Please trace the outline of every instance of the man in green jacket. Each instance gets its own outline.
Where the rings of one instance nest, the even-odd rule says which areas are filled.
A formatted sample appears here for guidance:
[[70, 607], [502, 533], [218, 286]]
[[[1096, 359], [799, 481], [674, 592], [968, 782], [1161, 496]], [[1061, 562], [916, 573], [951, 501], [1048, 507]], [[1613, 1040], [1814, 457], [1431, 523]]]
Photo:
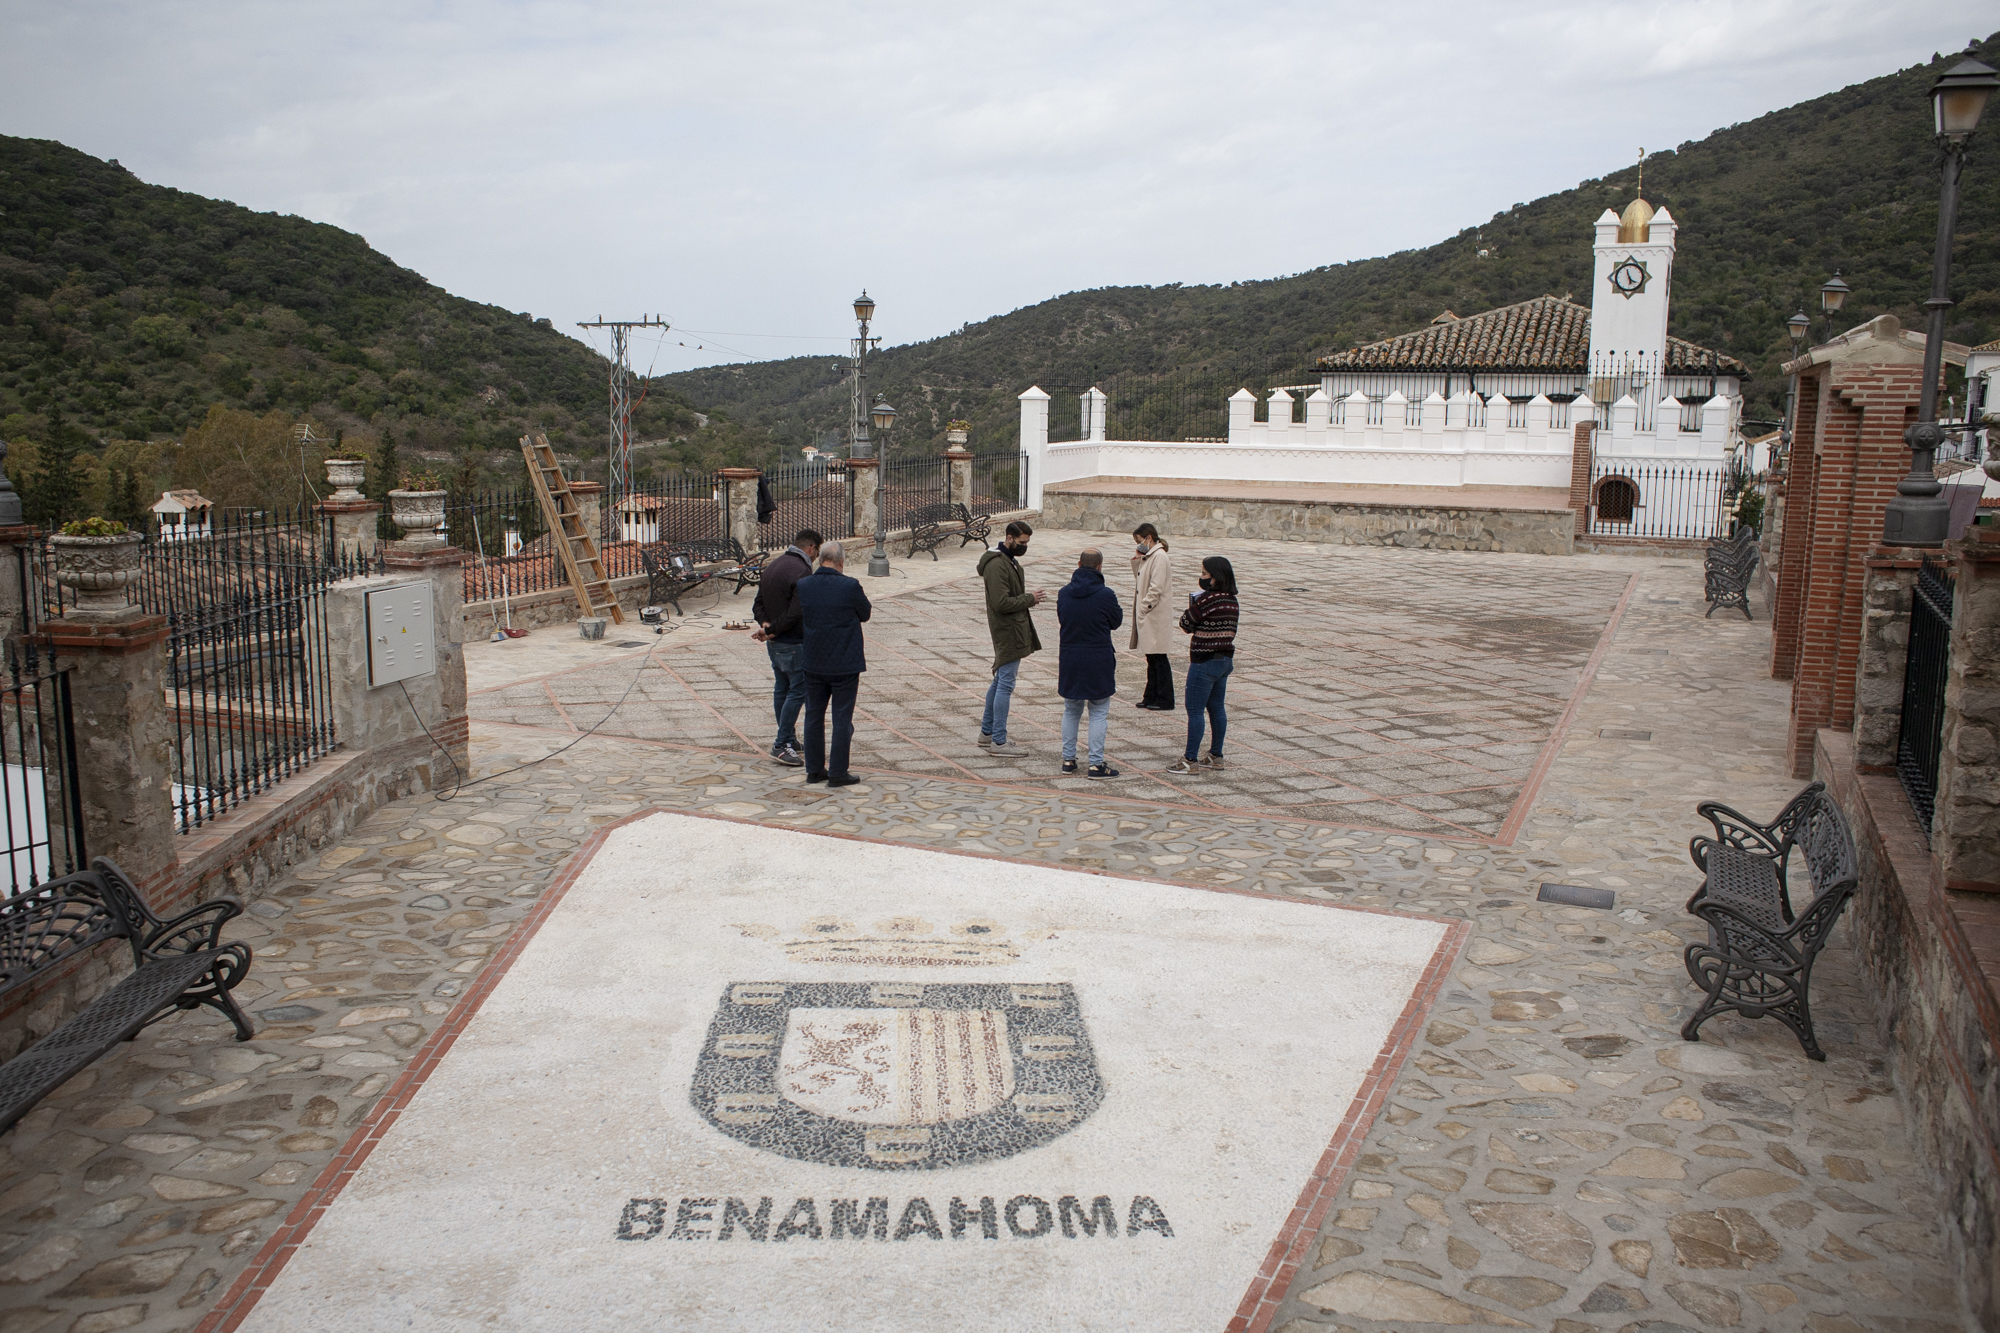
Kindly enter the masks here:
[[983, 554], [977, 568], [984, 582], [987, 617], [995, 652], [993, 677], [986, 699], [979, 744], [988, 753], [1012, 758], [1028, 754], [1026, 747], [1010, 742], [1007, 732], [1007, 718], [1020, 660], [1042, 648], [1029, 612], [1044, 599], [1044, 591], [1027, 592], [1019, 558], [1028, 548], [1033, 529], [1023, 521], [1009, 522], [1002, 545]]

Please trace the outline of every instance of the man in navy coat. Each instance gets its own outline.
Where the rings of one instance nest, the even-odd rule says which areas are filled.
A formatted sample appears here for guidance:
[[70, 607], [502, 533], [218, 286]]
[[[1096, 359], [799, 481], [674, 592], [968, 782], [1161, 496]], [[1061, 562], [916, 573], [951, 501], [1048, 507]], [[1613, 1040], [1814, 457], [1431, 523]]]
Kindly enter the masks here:
[[1104, 753], [1110, 699], [1115, 693], [1116, 652], [1111, 635], [1122, 624], [1123, 611], [1115, 592], [1106, 585], [1101, 573], [1102, 553], [1094, 548], [1081, 551], [1078, 568], [1056, 599], [1060, 638], [1058, 692], [1064, 700], [1062, 773], [1077, 773], [1076, 753], [1079, 723], [1086, 706], [1089, 712], [1087, 776], [1094, 779], [1118, 777], [1119, 771], [1109, 766]]
[[[803, 670], [806, 676], [804, 734], [807, 781], [836, 787], [856, 784], [860, 780], [848, 771], [859, 674], [866, 670], [862, 624], [871, 617], [872, 607], [859, 581], [844, 574], [844, 551], [839, 541], [828, 541], [819, 548], [819, 569], [796, 583], [796, 594], [803, 618]], [[831, 702], [833, 717], [832, 755], [827, 754], [826, 713]]]

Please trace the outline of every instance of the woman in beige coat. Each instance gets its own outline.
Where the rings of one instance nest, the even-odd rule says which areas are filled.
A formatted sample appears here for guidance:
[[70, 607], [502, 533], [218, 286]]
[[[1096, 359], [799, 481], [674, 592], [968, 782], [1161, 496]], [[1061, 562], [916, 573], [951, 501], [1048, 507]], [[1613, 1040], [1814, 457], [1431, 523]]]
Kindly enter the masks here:
[[1136, 549], [1131, 563], [1137, 582], [1130, 646], [1146, 655], [1147, 683], [1138, 707], [1159, 711], [1175, 710], [1175, 690], [1169, 655], [1180, 609], [1173, 602], [1169, 549], [1152, 523], [1142, 523], [1133, 533]]

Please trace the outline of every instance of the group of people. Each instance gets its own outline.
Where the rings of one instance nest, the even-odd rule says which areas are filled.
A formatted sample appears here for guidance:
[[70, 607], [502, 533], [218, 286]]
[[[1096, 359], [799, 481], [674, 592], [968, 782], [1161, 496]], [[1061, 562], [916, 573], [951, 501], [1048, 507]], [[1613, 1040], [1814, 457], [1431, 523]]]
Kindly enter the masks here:
[[[784, 553], [766, 565], [752, 613], [773, 666], [776, 736], [769, 754], [778, 763], [806, 768], [806, 782], [843, 786], [859, 781], [849, 769], [859, 675], [866, 670], [862, 627], [873, 611], [861, 582], [845, 575], [842, 545], [803, 529]], [[1222, 770], [1227, 722], [1225, 702], [1239, 617], [1235, 574], [1226, 557], [1208, 556], [1185, 606], [1174, 601], [1170, 550], [1152, 523], [1136, 528], [1131, 563], [1135, 584], [1128, 648], [1145, 655], [1147, 681], [1138, 708], [1170, 712], [1176, 707], [1171, 654], [1175, 629], [1188, 636], [1189, 658], [1184, 691], [1188, 722], [1184, 755], [1165, 771], [1185, 775]], [[1117, 691], [1114, 633], [1126, 623], [1125, 608], [1103, 577], [1103, 552], [1088, 547], [1056, 599], [1059, 649], [1057, 694], [1064, 700], [1061, 772], [1078, 774], [1079, 732], [1086, 736], [1086, 777], [1102, 779], [1120, 776], [1105, 754], [1110, 704]], [[1008, 719], [1021, 661], [1043, 648], [1031, 612], [1048, 599], [1045, 590], [1028, 591], [1021, 561], [1034, 534], [1031, 525], [1016, 520], [978, 563], [995, 660], [977, 742], [986, 753], [1013, 758], [1031, 753], [1008, 735]]]

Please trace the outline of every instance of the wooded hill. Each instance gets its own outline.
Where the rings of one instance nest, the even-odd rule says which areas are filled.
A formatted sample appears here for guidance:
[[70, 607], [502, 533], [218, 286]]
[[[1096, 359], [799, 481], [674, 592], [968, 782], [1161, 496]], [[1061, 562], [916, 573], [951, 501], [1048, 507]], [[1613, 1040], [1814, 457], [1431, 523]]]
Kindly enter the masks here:
[[[1589, 302], [1593, 221], [1633, 197], [1637, 164], [1507, 211], [1435, 245], [1282, 278], [1208, 286], [1117, 287], [1074, 292], [871, 358], [870, 383], [899, 408], [897, 448], [937, 440], [951, 416], [974, 420], [974, 447], [1006, 447], [1015, 439], [1018, 392], [1035, 382], [1056, 395], [1050, 420], [1074, 439], [1077, 391], [1113, 378], [1113, 426], [1121, 407], [1157, 406], [1171, 420], [1177, 400], [1198, 397], [1221, 419], [1219, 393], [1299, 381], [1315, 356], [1421, 327], [1447, 308], [1463, 316], [1548, 293]], [[1729, 128], [1650, 157], [1645, 169], [1645, 196], [1680, 222], [1671, 321], [1673, 334], [1737, 357], [1752, 366], [1751, 416], [1778, 417], [1785, 389], [1777, 368], [1789, 353], [1784, 321], [1800, 308], [1819, 320], [1818, 288], [1838, 268], [1853, 287], [1842, 328], [1888, 311], [1918, 328], [1929, 288], [1940, 174], [1927, 90], [1937, 74], [1964, 55], [1956, 52]], [[691, 401], [800, 440], [845, 422], [848, 392], [832, 357], [803, 358], [692, 371], [663, 378]], [[1957, 231], [1949, 338], [1974, 345], [2000, 336], [2000, 105], [1972, 146]], [[1970, 54], [2000, 66], [2000, 34]], [[879, 289], [885, 313], [893, 311], [894, 289]]]
[[[525, 432], [542, 429], [566, 452], [601, 457], [607, 418], [605, 358], [542, 319], [455, 297], [338, 228], [146, 184], [121, 167], [54, 142], [0, 136], [0, 430], [32, 490], [38, 464], [62, 418], [82, 451], [76, 488], [88, 500], [114, 507], [126, 474], [141, 494], [169, 483], [208, 485], [206, 476], [176, 476], [165, 443], [199, 426], [215, 404], [259, 417], [310, 418], [318, 433], [361, 436], [346, 447], [373, 457], [384, 432], [398, 440], [403, 456], [451, 476], [486, 480], [521, 469], [516, 441]], [[634, 415], [640, 438], [679, 437], [681, 445], [649, 453], [649, 463], [715, 465], [774, 452], [774, 444], [721, 423], [706, 432], [679, 396], [655, 387]], [[253, 503], [246, 494], [212, 496], [222, 503]]]

